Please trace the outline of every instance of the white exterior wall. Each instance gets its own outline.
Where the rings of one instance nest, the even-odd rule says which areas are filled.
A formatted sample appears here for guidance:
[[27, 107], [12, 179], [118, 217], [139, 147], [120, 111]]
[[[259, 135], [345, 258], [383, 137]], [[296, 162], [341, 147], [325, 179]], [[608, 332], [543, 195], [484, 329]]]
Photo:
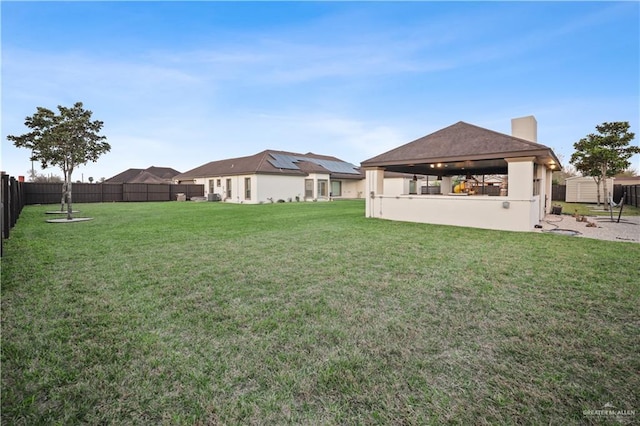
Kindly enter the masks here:
[[[302, 199], [306, 201], [327, 201], [330, 199], [329, 195], [331, 191], [330, 184], [330, 178], [329, 174], [317, 174], [311, 173], [306, 177], [302, 178]], [[313, 197], [307, 197], [305, 200], [305, 190], [304, 181], [308, 179], [313, 179]], [[327, 189], [326, 196], [319, 196], [318, 183], [319, 180], [327, 180]]]
[[304, 198], [304, 177], [296, 176], [281, 176], [275, 175], [262, 174], [255, 175], [257, 184], [256, 195], [252, 201], [254, 203], [267, 203], [271, 201], [267, 198], [272, 198], [275, 203], [280, 199], [287, 201], [291, 199], [295, 202], [296, 196], [300, 197], [301, 202]]
[[[215, 186], [215, 182], [217, 178], [197, 178], [193, 180], [195, 185], [196, 184], [200, 184], [204, 185], [204, 196], [207, 197], [210, 192], [209, 189], [209, 180], [213, 179], [214, 181], [214, 189], [213, 193], [216, 193], [220, 195], [222, 200], [223, 198], [224, 200], [224, 195], [222, 192], [222, 186], [220, 187]], [[222, 181], [222, 185], [224, 185], [224, 181]]]
[[[304, 180], [299, 177], [291, 176], [278, 176], [249, 174], [247, 175], [219, 176], [195, 179], [195, 184], [203, 184], [205, 189], [205, 196], [209, 195], [209, 180], [214, 180], [214, 193], [220, 194], [221, 199], [226, 202], [252, 204], [257, 204], [261, 202], [269, 202], [268, 198], [272, 197], [275, 203], [279, 198], [288, 201], [289, 198], [295, 199], [295, 196], [303, 193], [304, 187]], [[249, 200], [245, 199], [245, 178], [251, 178], [251, 197]], [[231, 179], [231, 197], [227, 199], [227, 179]], [[217, 179], [221, 179], [221, 187], [216, 186]]]
[[[384, 195], [405, 195], [410, 194], [410, 186], [412, 181], [412, 177], [395, 177], [391, 178], [384, 178]], [[426, 186], [426, 180], [420, 179], [415, 182], [415, 189], [417, 194], [421, 194], [421, 187]], [[433, 182], [433, 179], [430, 181]]]
[[533, 181], [534, 177], [533, 173], [534, 169], [533, 163], [534, 157], [524, 157], [522, 158], [509, 158], [505, 160], [508, 162], [508, 196], [517, 199], [530, 199], [533, 195]]
[[[222, 198], [225, 202], [240, 203], [252, 203], [252, 200], [244, 200], [244, 180], [247, 176], [252, 179], [252, 186], [255, 185], [255, 175], [237, 175], [235, 176], [227, 176], [222, 178], [222, 187], [225, 192], [223, 193]], [[231, 197], [225, 199], [227, 187], [226, 189], [227, 179], [231, 179]], [[253, 197], [253, 191], [252, 189], [252, 199]]]
[[383, 185], [384, 194], [390, 196], [401, 195], [409, 193], [408, 179], [402, 177], [394, 178], [385, 178]]
[[344, 199], [360, 199], [364, 197], [365, 183], [365, 179], [351, 180], [346, 180], [336, 179], [342, 181], [342, 195], [337, 198]]
[[[386, 196], [382, 195], [368, 201], [367, 216], [393, 220], [490, 229], [516, 231], [531, 231], [537, 222], [538, 200], [514, 200], [507, 197], [481, 196], [416, 195], [408, 196]], [[508, 208], [503, 205], [506, 201]]]
[[[329, 199], [331, 181], [328, 174], [312, 174], [308, 176], [296, 176], [261, 174], [249, 174], [251, 175], [219, 176], [194, 179], [194, 183], [204, 185], [204, 196], [207, 197], [210, 191], [209, 180], [214, 181], [213, 193], [218, 194], [223, 201], [236, 203], [255, 204], [271, 202], [269, 198], [276, 202], [280, 199], [287, 201], [295, 201], [297, 195], [301, 201], [305, 201], [305, 179], [314, 179], [314, 196], [306, 201], [314, 199], [325, 201]], [[346, 180], [336, 179], [342, 181], [342, 194], [341, 199], [361, 198], [365, 196], [365, 180]], [[327, 180], [327, 197], [318, 197], [318, 180]], [[245, 196], [244, 179], [251, 178], [251, 199], [246, 201]], [[232, 191], [231, 198], [227, 199], [226, 194], [227, 178], [232, 180]], [[218, 178], [221, 182], [220, 188], [216, 185]]]

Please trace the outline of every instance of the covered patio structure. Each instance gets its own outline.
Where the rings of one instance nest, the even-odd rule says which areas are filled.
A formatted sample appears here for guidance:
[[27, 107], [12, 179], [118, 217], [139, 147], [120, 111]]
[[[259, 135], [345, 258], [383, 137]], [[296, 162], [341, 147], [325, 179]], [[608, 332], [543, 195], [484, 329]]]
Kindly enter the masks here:
[[[531, 231], [551, 209], [552, 172], [560, 167], [559, 160], [550, 148], [537, 143], [537, 122], [533, 116], [512, 119], [512, 136], [503, 134], [463, 122], [457, 123], [360, 163], [366, 174], [366, 217], [403, 221], [428, 223], [514, 231]], [[417, 176], [434, 176], [440, 184], [440, 194], [419, 193], [411, 194], [384, 194], [384, 171], [407, 173]], [[499, 195], [487, 195], [482, 191], [475, 191], [474, 182], [479, 182], [483, 175], [505, 175]]]

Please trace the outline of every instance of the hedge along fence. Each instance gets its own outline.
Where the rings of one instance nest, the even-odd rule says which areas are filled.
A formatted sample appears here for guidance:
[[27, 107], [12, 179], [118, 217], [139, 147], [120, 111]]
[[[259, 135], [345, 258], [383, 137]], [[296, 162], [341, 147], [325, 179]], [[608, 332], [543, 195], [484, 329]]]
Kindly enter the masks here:
[[[204, 196], [204, 185], [188, 184], [150, 184], [130, 183], [118, 184], [100, 183], [96, 184], [82, 183], [72, 183], [72, 203], [120, 202], [175, 201], [179, 193], [184, 193], [187, 198]], [[24, 183], [26, 204], [56, 204], [61, 202], [62, 194], [62, 183]]]

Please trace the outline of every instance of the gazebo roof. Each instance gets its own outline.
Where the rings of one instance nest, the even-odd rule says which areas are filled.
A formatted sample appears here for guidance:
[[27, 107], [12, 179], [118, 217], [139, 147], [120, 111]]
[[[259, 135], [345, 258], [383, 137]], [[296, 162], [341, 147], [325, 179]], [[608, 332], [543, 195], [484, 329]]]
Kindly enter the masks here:
[[525, 157], [535, 157], [535, 163], [560, 165], [559, 161], [551, 149], [544, 145], [472, 125], [462, 121], [362, 162], [361, 167], [383, 167], [387, 170], [399, 172], [438, 175], [446, 175], [492, 173], [503, 174], [507, 172], [506, 158]]

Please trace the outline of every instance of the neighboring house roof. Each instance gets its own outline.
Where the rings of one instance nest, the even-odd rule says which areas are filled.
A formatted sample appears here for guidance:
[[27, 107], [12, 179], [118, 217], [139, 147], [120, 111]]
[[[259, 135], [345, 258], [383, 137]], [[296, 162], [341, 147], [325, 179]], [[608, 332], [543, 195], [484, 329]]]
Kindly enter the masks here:
[[331, 156], [320, 155], [312, 153], [302, 154], [282, 151], [266, 150], [250, 156], [213, 161], [200, 166], [174, 177], [175, 180], [181, 181], [207, 177], [249, 174], [274, 174], [300, 176], [306, 176], [312, 173], [328, 173], [332, 178], [349, 179], [364, 179], [363, 175], [356, 166]]
[[172, 181], [173, 177], [179, 174], [180, 172], [171, 168], [153, 166], [146, 169], [141, 169], [131, 168], [104, 181], [107, 183], [167, 183]]
[[619, 177], [615, 177], [614, 180], [616, 184], [629, 185], [640, 185], [640, 176], [621, 176]]
[[[565, 179], [565, 181], [584, 181], [595, 182], [594, 178], [590, 176], [573, 176]], [[612, 177], [608, 177], [607, 180], [611, 180], [615, 178]]]
[[441, 170], [441, 174], [466, 173], [464, 172], [503, 173], [506, 166], [504, 158], [515, 157], [534, 156], [539, 157], [541, 161], [553, 161], [559, 168], [560, 162], [550, 148], [544, 145], [479, 127], [462, 121], [362, 162], [362, 167], [387, 167], [388, 170], [424, 174], [434, 173], [433, 165], [439, 163], [447, 163], [448, 170]]

